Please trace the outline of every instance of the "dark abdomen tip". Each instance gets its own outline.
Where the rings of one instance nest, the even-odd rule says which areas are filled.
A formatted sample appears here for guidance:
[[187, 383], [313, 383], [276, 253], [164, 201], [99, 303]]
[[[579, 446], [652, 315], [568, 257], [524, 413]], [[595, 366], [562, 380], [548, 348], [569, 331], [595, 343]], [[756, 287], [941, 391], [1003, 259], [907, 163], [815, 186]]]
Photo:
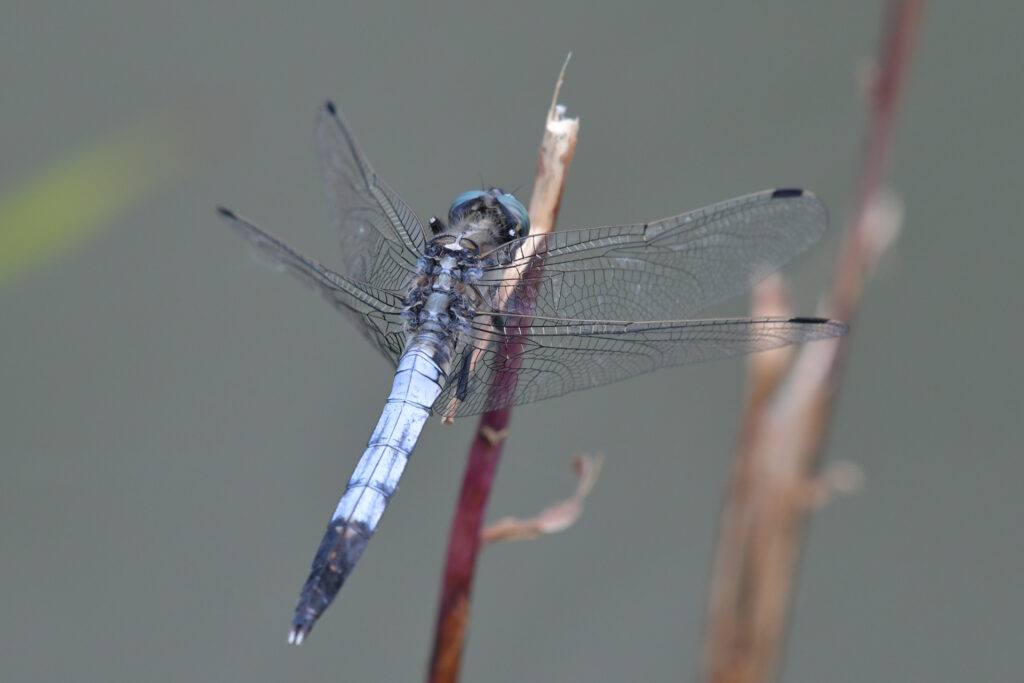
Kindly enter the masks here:
[[289, 643], [300, 644], [307, 637], [316, 621], [332, 602], [365, 548], [372, 532], [364, 523], [340, 519], [329, 523], [312, 564], [311, 571], [303, 588], [295, 612], [292, 631], [289, 636]]

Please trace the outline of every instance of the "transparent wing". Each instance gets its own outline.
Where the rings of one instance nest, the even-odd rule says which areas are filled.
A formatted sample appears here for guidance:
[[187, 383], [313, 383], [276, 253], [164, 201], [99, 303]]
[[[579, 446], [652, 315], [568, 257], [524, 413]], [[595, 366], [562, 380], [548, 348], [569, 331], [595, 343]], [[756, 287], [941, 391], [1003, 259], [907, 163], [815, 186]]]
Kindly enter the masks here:
[[[491, 294], [491, 310], [476, 317], [461, 361], [456, 362], [451, 383], [434, 407], [441, 414], [461, 416], [542, 399], [620, 380], [664, 367], [728, 357], [842, 335], [846, 326], [817, 318], [685, 320], [701, 310], [745, 291], [813, 243], [828, 224], [826, 209], [813, 195], [801, 190], [771, 190], [734, 199], [681, 215], [646, 224], [570, 230], [520, 239], [499, 247], [496, 266], [487, 270], [483, 279]], [[507, 386], [510, 369], [519, 368], [514, 392]], [[495, 381], [503, 385], [490, 392], [487, 388]]]
[[331, 216], [339, 231], [339, 239], [342, 252], [340, 274], [352, 280], [360, 281], [388, 290], [401, 290], [415, 272], [417, 260], [424, 252], [425, 236], [421, 223], [405, 203], [378, 177], [361, 151], [351, 131], [332, 102], [327, 102], [318, 114], [316, 122], [316, 139]]
[[355, 324], [362, 334], [396, 366], [405, 342], [405, 335], [401, 316], [402, 299], [399, 294], [358, 281], [332, 271], [289, 247], [271, 235], [226, 209], [219, 208], [220, 216], [274, 265], [290, 272], [330, 302]]
[[[516, 240], [498, 249], [499, 266], [484, 275], [488, 284], [502, 284], [513, 290], [530, 267], [532, 251], [542, 253], [543, 271], [532, 271], [531, 278], [540, 280], [534, 312], [541, 317], [583, 320], [680, 320], [692, 317], [701, 310], [744, 292], [815, 242], [827, 227], [827, 210], [817, 198], [804, 190], [772, 190], [748, 195], [652, 223], [560, 231]], [[497, 309], [508, 308], [499, 302]]]
[[652, 322], [622, 322], [580, 321], [536, 318], [520, 327], [517, 319], [500, 334], [489, 325], [475, 325], [469, 336], [473, 340], [462, 360], [457, 360], [450, 383], [434, 405], [434, 411], [447, 416], [465, 416], [553, 397], [614, 382], [665, 367], [714, 360], [800, 343], [840, 336], [848, 330], [842, 323], [816, 318], [719, 319]]

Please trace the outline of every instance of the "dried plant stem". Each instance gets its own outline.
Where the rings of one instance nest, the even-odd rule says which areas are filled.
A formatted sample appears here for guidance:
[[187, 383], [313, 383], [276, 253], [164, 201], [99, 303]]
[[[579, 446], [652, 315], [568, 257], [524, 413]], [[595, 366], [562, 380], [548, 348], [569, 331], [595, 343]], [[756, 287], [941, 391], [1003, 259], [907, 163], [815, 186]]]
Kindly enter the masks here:
[[[482, 546], [481, 537], [486, 508], [511, 415], [510, 407], [483, 414], [469, 452], [461, 491], [451, 529], [429, 674], [430, 683], [451, 683], [458, 679], [468, 622], [471, 589], [478, 554]], [[532, 235], [550, 232], [554, 227], [568, 170], [575, 148], [578, 131], [578, 120], [564, 118], [557, 99], [565, 69], [563, 65], [548, 116], [540, 151], [529, 211]], [[492, 389], [506, 395], [514, 390], [517, 374], [517, 365], [509, 371], [499, 374]], [[505, 356], [514, 359], [523, 340], [513, 337], [503, 342]], [[528, 322], [509, 321], [508, 329], [527, 328]]]
[[[811, 510], [843, 482], [820, 473], [825, 439], [850, 340], [850, 336], [841, 339], [809, 345], [795, 355], [761, 354], [751, 360], [748, 393], [722, 519], [710, 589], [703, 678], [714, 683], [748, 683], [774, 680], [779, 664], [787, 627], [796, 570]], [[898, 211], [886, 210], [883, 182], [898, 98], [905, 80], [910, 53], [924, 10], [925, 0], [892, 0], [887, 7], [879, 59], [870, 92], [870, 118], [853, 215], [848, 223], [827, 308], [829, 316], [849, 322], [854, 319], [861, 292], [873, 266], [895, 236]], [[754, 296], [755, 316], [777, 308], [782, 296], [779, 281], [771, 281]]]

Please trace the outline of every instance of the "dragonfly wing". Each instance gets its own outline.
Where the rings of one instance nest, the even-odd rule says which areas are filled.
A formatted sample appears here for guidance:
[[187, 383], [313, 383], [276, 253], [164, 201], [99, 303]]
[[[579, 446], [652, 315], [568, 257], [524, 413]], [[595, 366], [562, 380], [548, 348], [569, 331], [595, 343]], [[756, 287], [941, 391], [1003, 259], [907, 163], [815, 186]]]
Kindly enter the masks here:
[[[772, 190], [748, 195], [652, 223], [560, 231], [516, 240], [500, 248], [497, 258], [500, 265], [484, 274], [488, 284], [502, 284], [514, 289], [524, 275], [540, 281], [534, 309], [537, 316], [581, 320], [683, 320], [706, 308], [742, 293], [818, 240], [827, 225], [827, 210], [817, 198], [804, 190]], [[543, 255], [543, 270], [531, 268], [533, 251]]]
[[222, 208], [218, 210], [222, 218], [275, 266], [287, 270], [330, 302], [355, 324], [363, 335], [396, 366], [406, 339], [402, 318], [402, 297], [400, 293], [379, 288], [364, 282], [357, 281], [329, 269], [289, 247], [268, 233], [226, 209]]
[[360, 149], [350, 129], [333, 103], [328, 102], [321, 108], [316, 121], [316, 140], [331, 217], [338, 229], [342, 255], [342, 263], [339, 273], [350, 279], [365, 282], [383, 289], [401, 290], [416, 270], [417, 259], [425, 252], [425, 234], [421, 224], [409, 207], [377, 175]]
[[795, 318], [727, 319], [640, 322], [584, 321], [545, 318], [509, 319], [501, 334], [489, 325], [475, 324], [468, 336], [473, 341], [453, 367], [453, 375], [433, 409], [446, 416], [464, 416], [544, 399], [614, 382], [667, 367], [725, 358], [843, 335], [848, 327], [825, 318]]

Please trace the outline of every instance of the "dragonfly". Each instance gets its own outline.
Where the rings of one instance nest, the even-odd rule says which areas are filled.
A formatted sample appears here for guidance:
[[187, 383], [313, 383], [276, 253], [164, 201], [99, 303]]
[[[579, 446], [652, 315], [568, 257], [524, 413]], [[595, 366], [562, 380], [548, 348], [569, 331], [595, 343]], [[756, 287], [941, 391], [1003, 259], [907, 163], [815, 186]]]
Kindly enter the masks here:
[[528, 211], [513, 195], [496, 188], [464, 192], [455, 198], [445, 219], [434, 216], [424, 226], [404, 201], [375, 173], [337, 107], [328, 101], [317, 114], [315, 133], [329, 207], [341, 247], [340, 261], [333, 270], [302, 254], [228, 209], [219, 208], [221, 217], [268, 261], [292, 274], [330, 302], [396, 367], [391, 393], [322, 538], [296, 608], [288, 642], [300, 645], [343, 586], [375, 531], [430, 414], [460, 418], [616, 382], [661, 368], [729, 357], [839, 336], [848, 331], [845, 324], [820, 317], [692, 318], [698, 311], [744, 292], [816, 241], [828, 225], [826, 207], [811, 193], [797, 188], [758, 192], [657, 221], [607, 227], [591, 227], [531, 235]]

